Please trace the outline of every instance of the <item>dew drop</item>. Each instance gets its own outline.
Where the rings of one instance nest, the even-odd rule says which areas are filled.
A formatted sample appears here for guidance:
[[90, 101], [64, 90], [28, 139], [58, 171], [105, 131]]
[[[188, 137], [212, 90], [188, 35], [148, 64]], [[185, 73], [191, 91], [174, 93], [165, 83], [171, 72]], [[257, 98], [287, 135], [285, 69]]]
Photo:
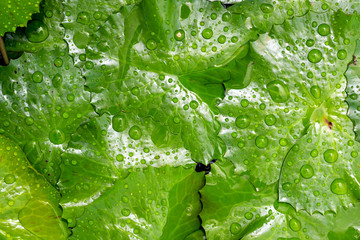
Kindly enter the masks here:
[[57, 67], [61, 67], [63, 64], [63, 60], [60, 58], [56, 58], [54, 62], [54, 65]]
[[308, 39], [306, 42], [306, 44], [308, 47], [312, 47], [315, 43], [316, 42], [312, 39]]
[[337, 55], [338, 59], [343, 60], [347, 57], [347, 51], [343, 49], [342, 49], [338, 51]]
[[266, 147], [267, 147], [268, 143], [268, 138], [266, 136], [260, 135], [261, 136], [257, 136], [255, 140], [255, 143], [258, 148], [262, 149]]
[[37, 43], [42, 42], [47, 39], [49, 35], [49, 31], [47, 25], [46, 26], [43, 22], [36, 20], [34, 20], [30, 22], [25, 30], [25, 32], [27, 39], [31, 42]]
[[295, 218], [292, 218], [289, 223], [290, 227], [293, 231], [297, 232], [301, 229], [301, 225], [300, 221]]
[[282, 184], [282, 188], [286, 191], [288, 191], [290, 189], [291, 185], [289, 182], [285, 182], [287, 183]]
[[244, 215], [247, 220], [251, 220], [253, 217], [253, 213], [249, 212], [246, 212], [245, 215]]
[[25, 120], [26, 125], [30, 126], [34, 124], [34, 119], [31, 117], [26, 117]]
[[307, 58], [308, 58], [309, 61], [313, 63], [317, 63], [321, 61], [322, 57], [322, 54], [320, 50], [316, 49], [312, 49], [308, 54]]
[[329, 149], [325, 151], [323, 156], [324, 156], [325, 161], [329, 163], [333, 163], [337, 161], [338, 157], [338, 154], [336, 150], [332, 149]]
[[313, 97], [317, 99], [319, 99], [321, 96], [321, 91], [320, 87], [316, 86], [312, 86], [310, 89], [310, 92]]
[[56, 74], [53, 78], [52, 81], [52, 85], [56, 88], [60, 87], [62, 83], [63, 79], [61, 75], [60, 74]]
[[120, 162], [124, 160], [124, 156], [121, 154], [117, 154], [116, 156], [116, 160]]
[[283, 146], [287, 146], [288, 142], [287, 139], [283, 138], [281, 138], [279, 142], [280, 145]]
[[140, 127], [136, 126], [132, 126], [134, 127], [131, 127], [129, 131], [129, 135], [132, 139], [137, 140], [139, 140], [140, 139], [142, 135], [142, 131], [141, 131]]
[[6, 176], [5, 174], [4, 181], [6, 184], [13, 184], [16, 180], [15, 176], [12, 174], [7, 174]]
[[125, 208], [124, 207], [121, 211], [121, 213], [122, 215], [127, 217], [128, 216], [129, 216], [131, 212], [130, 211], [129, 209]]
[[224, 35], [220, 35], [218, 38], [218, 42], [221, 44], [224, 44], [226, 41], [226, 37]]
[[273, 101], [279, 103], [283, 103], [287, 101], [289, 99], [290, 95], [288, 88], [283, 82], [276, 80], [267, 84], [267, 89]]
[[276, 117], [272, 114], [270, 114], [266, 116], [265, 119], [265, 123], [269, 126], [271, 126], [275, 124], [276, 122]]
[[261, 11], [264, 13], [271, 13], [275, 10], [274, 9], [273, 5], [264, 3], [265, 4], [261, 4], [260, 7]]
[[314, 171], [312, 166], [308, 164], [306, 164], [302, 166], [300, 172], [301, 176], [306, 179], [307, 179], [311, 178], [314, 174]]
[[61, 130], [57, 129], [53, 129], [49, 134], [49, 139], [52, 143], [57, 145], [60, 144], [64, 143], [65, 141], [65, 135]]
[[330, 34], [330, 28], [328, 24], [320, 24], [318, 27], [318, 33], [322, 36], [326, 36]]
[[242, 129], [247, 128], [250, 124], [250, 118], [246, 115], [240, 115], [236, 118], [235, 123], [235, 125], [238, 127]]
[[208, 39], [210, 39], [213, 35], [213, 31], [209, 28], [207, 28], [203, 30], [202, 33], [203, 38]]
[[313, 149], [310, 153], [311, 156], [313, 157], [317, 157], [318, 155], [318, 151], [315, 149]]
[[199, 105], [197, 101], [193, 100], [190, 102], [190, 106], [192, 109], [196, 109]]
[[125, 130], [127, 125], [127, 122], [125, 116], [121, 115], [117, 115], [112, 118], [112, 125], [113, 129], [117, 132], [121, 132]]
[[236, 234], [240, 232], [241, 228], [241, 225], [238, 223], [232, 223], [230, 226], [230, 231], [232, 234]]
[[157, 48], [157, 44], [155, 40], [151, 39], [150, 39], [146, 42], [146, 46], [149, 50], [153, 50]]
[[346, 180], [344, 180], [340, 178], [336, 179], [331, 183], [331, 191], [335, 194], [339, 195], [343, 195], [347, 193], [347, 185], [345, 181]]
[[182, 41], [185, 37], [185, 32], [183, 30], [179, 29], [180, 30], [176, 30], [174, 33], [174, 36], [175, 40], [180, 41]]
[[76, 22], [84, 25], [88, 25], [90, 21], [90, 14], [86, 12], [80, 12], [77, 17], [77, 18]]
[[231, 17], [231, 14], [229, 12], [225, 12], [222, 16], [222, 21], [226, 22], [230, 21]]
[[37, 71], [33, 73], [32, 78], [35, 83], [41, 83], [43, 80], [43, 74], [39, 71]]
[[136, 96], [139, 95], [140, 91], [141, 90], [137, 87], [133, 87], [131, 90], [131, 93]]

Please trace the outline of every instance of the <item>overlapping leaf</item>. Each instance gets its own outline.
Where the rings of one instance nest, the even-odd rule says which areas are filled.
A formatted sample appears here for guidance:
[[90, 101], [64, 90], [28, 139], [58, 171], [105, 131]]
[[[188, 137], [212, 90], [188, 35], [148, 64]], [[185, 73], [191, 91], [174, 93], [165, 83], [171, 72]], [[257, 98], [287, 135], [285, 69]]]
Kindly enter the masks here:
[[65, 223], [61, 218], [62, 212], [58, 204], [60, 197], [59, 192], [45, 180], [45, 178], [31, 167], [20, 147], [10, 140], [0, 135], [0, 210], [0, 239], [66, 239], [70, 233]]
[[234, 174], [234, 167], [230, 162], [218, 163], [212, 166], [213, 170], [206, 178], [206, 185], [201, 191], [203, 210], [200, 215], [202, 219], [204, 227], [206, 231], [207, 239], [259, 239], [263, 240], [272, 239], [356, 239], [359, 235], [358, 227], [360, 223], [358, 215], [360, 210], [359, 204], [352, 208], [346, 209], [341, 208], [337, 214], [331, 212], [327, 212], [323, 215], [318, 213], [311, 215], [304, 211], [297, 212], [290, 205], [283, 203], [277, 203], [277, 189], [276, 184], [268, 187], [258, 192], [249, 182], [247, 177]]
[[30, 19], [32, 14], [39, 11], [39, 6], [40, 0], [15, 0], [13, 1], [2, 1], [0, 4], [0, 17], [2, 20], [0, 23], [0, 36], [3, 36], [7, 32], [14, 32], [18, 26], [23, 27], [27, 25], [27, 21]]
[[43, 174], [55, 185], [60, 173], [59, 165], [61, 161], [59, 156], [62, 149], [70, 139], [70, 134], [75, 131], [78, 126], [89, 117], [94, 116], [93, 109], [89, 102], [89, 94], [84, 91], [84, 81], [80, 74], [80, 70], [74, 67], [71, 57], [67, 55], [67, 51], [58, 48], [51, 51], [43, 49], [35, 54], [29, 54], [25, 53], [21, 58], [12, 61], [9, 66], [0, 68], [1, 82], [0, 109], [0, 116], [1, 122], [0, 129], [0, 133], [14, 140], [21, 146], [27, 157], [36, 170]]
[[[341, 142], [354, 141], [351, 132], [351, 126], [345, 115], [344, 96], [343, 92], [346, 83], [343, 74], [346, 70], [347, 64], [352, 58], [350, 54], [354, 48], [357, 35], [351, 28], [360, 22], [356, 16], [348, 16], [340, 12], [335, 14], [331, 12], [318, 14], [311, 12], [304, 16], [287, 21], [282, 25], [275, 26], [271, 33], [262, 36], [252, 44], [254, 66], [248, 69], [252, 81], [248, 87], [240, 90], [228, 90], [228, 96], [219, 106], [221, 115], [220, 119], [224, 128], [221, 133], [228, 146], [226, 157], [232, 161], [240, 172], [248, 171], [251, 177], [251, 181], [258, 187], [276, 182], [286, 155], [295, 142], [299, 141], [305, 145], [305, 140], [297, 140], [319, 124], [321, 129], [327, 129], [332, 137], [323, 141], [319, 132], [314, 133], [312, 142], [322, 142], [317, 147], [311, 146], [322, 155], [325, 150], [325, 146], [329, 140], [328, 149], [335, 142]], [[295, 188], [291, 189], [297, 192], [292, 200], [282, 196], [286, 195], [280, 187], [280, 199], [290, 203], [297, 208], [304, 208], [312, 212], [316, 210], [322, 211], [336, 207], [339, 196], [333, 194], [325, 199], [321, 206], [308, 206], [305, 201], [317, 202], [316, 197], [306, 196], [304, 188]], [[357, 163], [351, 166], [346, 163], [347, 159], [342, 153], [340, 146], [334, 147], [340, 156], [334, 169], [338, 169], [338, 178], [344, 178], [345, 169], [357, 178]], [[313, 189], [320, 185], [330, 191], [330, 179], [317, 178], [317, 183], [306, 182], [307, 189]], [[281, 176], [300, 175], [299, 169], [294, 167], [283, 167]], [[324, 161], [311, 160], [310, 154], [307, 161], [319, 164], [316, 168], [325, 170], [326, 166], [333, 169]], [[349, 146], [342, 151], [350, 154], [357, 149], [353, 146]], [[345, 195], [346, 200], [342, 205], [347, 206], [352, 196]], [[300, 158], [297, 154], [292, 158]], [[329, 109], [332, 103], [335, 107]], [[300, 143], [299, 148], [304, 148]], [[300, 164], [298, 159], [295, 164]]]
[[[116, 181], [113, 187], [91, 203], [77, 219], [77, 225], [73, 230], [73, 234], [70, 239], [96, 238], [102, 239], [183, 239], [201, 227], [198, 217], [201, 208], [200, 199], [198, 192], [203, 183], [203, 174], [194, 172], [193, 168], [186, 169], [182, 167], [175, 168], [167, 166], [166, 167], [158, 168], [149, 167], [139, 172], [133, 172], [124, 181]], [[74, 202], [73, 207], [77, 206]]]

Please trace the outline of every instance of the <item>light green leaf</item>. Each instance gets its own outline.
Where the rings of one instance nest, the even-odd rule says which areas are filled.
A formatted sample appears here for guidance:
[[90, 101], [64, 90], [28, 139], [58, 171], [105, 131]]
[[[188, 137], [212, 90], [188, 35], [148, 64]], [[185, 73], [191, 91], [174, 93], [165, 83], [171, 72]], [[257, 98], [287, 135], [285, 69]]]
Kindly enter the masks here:
[[12, 1], [1, 1], [0, 6], [0, 19], [3, 19], [0, 23], [0, 36], [3, 36], [7, 32], [14, 32], [18, 26], [24, 27], [27, 23], [27, 21], [31, 19], [31, 15], [39, 11], [39, 6], [40, 0], [14, 0]]
[[359, 205], [353, 208], [345, 209], [341, 208], [337, 214], [331, 212], [327, 212], [323, 215], [318, 213], [311, 215], [304, 211], [296, 212], [290, 205], [277, 202], [277, 189], [275, 184], [258, 192], [250, 183], [247, 176], [240, 176], [234, 173], [234, 166], [229, 162], [218, 162], [212, 166], [212, 171], [206, 178], [206, 185], [201, 191], [203, 210], [200, 214], [206, 234], [207, 239], [257, 239], [261, 240], [280, 239], [342, 239], [336, 236], [346, 236], [350, 239], [354, 239], [359, 235], [358, 228], [360, 221], [357, 215], [360, 210]]
[[[73, 236], [69, 239], [79, 239], [96, 237], [98, 239], [183, 239], [195, 231], [201, 226], [198, 217], [201, 207], [198, 191], [203, 184], [203, 174], [195, 172], [193, 168], [187, 169], [180, 167], [175, 168], [167, 166], [160, 168], [149, 167], [139, 171], [133, 172], [124, 180], [119, 180], [115, 181], [112, 187], [102, 194], [88, 202], [74, 202], [61, 205], [66, 209], [69, 207], [76, 209], [86, 205], [81, 215], [74, 219], [77, 223], [73, 230]], [[86, 189], [78, 189], [79, 192], [87, 192]]]
[[34, 170], [29, 163], [20, 148], [12, 141], [0, 135], [0, 207], [1, 211], [0, 216], [0, 239], [56, 239], [58, 240], [67, 239], [69, 232], [65, 223], [61, 218], [62, 211], [59, 206], [60, 195], [53, 186], [46, 181], [44, 177]]
[[66, 51], [57, 49], [50, 51], [45, 48], [34, 54], [29, 54], [25, 53], [21, 58], [12, 61], [8, 67], [0, 67], [1, 84], [0, 107], [0, 133], [12, 139], [18, 143], [35, 169], [42, 174], [53, 184], [55, 184], [60, 174], [59, 163], [60, 165], [60, 153], [70, 139], [70, 134], [75, 131], [78, 126], [88, 118], [95, 115], [92, 107], [89, 102], [89, 93], [85, 92], [83, 87], [84, 81], [79, 70], [73, 66], [73, 61]]

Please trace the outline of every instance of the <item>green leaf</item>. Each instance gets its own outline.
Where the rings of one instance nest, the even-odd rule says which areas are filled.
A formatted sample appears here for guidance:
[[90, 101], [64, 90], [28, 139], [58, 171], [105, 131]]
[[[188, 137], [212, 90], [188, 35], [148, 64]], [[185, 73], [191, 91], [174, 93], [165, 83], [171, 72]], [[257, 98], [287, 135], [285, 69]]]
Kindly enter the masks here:
[[0, 67], [0, 75], [2, 76], [0, 96], [0, 133], [12, 139], [18, 143], [35, 169], [42, 174], [53, 184], [55, 184], [60, 174], [59, 163], [60, 165], [60, 153], [70, 139], [70, 134], [83, 122], [88, 118], [95, 115], [92, 107], [89, 102], [89, 93], [85, 92], [83, 87], [84, 81], [79, 70], [73, 66], [73, 61], [66, 50], [57, 49], [50, 51], [45, 48], [34, 54], [29, 54], [25, 53], [21, 58], [12, 61], [8, 67]]
[[31, 15], [39, 11], [39, 6], [40, 0], [15, 0], [13, 1], [2, 1], [0, 4], [0, 17], [2, 20], [0, 23], [0, 36], [3, 36], [5, 32], [14, 32], [18, 26], [24, 27], [31, 18]]
[[32, 15], [32, 20], [28, 24], [26, 28], [17, 28], [14, 33], [7, 33], [4, 40], [8, 52], [11, 58], [17, 59], [23, 52], [36, 52], [45, 47], [50, 50], [57, 48], [66, 49], [67, 47], [66, 42], [63, 40], [64, 36], [64, 28], [60, 24], [64, 17], [64, 9], [61, 1], [52, 0], [41, 1], [40, 8], [40, 13]]
[[[84, 187], [89, 185], [85, 178], [81, 185], [75, 185], [76, 190], [79, 194], [74, 195], [67, 191], [64, 191], [64, 199], [73, 198], [72, 202], [62, 203], [65, 212], [71, 209], [71, 212], [79, 212], [78, 216], [68, 219], [69, 223], [77, 223], [74, 227], [71, 239], [76, 239], [90, 237], [96, 237], [102, 239], [183, 239], [199, 228], [200, 224], [198, 217], [201, 207], [198, 191], [203, 185], [203, 174], [194, 172], [193, 168], [173, 167], [166, 166], [161, 168], [149, 167], [139, 171], [133, 172], [124, 180], [118, 180], [114, 179], [112, 186], [103, 193], [97, 193], [87, 201], [75, 198], [81, 194], [88, 194], [89, 190]], [[94, 158], [87, 161], [93, 162]]]
[[5, 239], [67, 239], [69, 232], [64, 221], [61, 218], [62, 211], [59, 206], [60, 195], [53, 186], [46, 181], [44, 177], [34, 170], [27, 160], [26, 157], [17, 144], [1, 135], [0, 136], [0, 206], [1, 210], [0, 217], [1, 221], [0, 226], [0, 238]]
[[360, 209], [359, 204], [352, 208], [346, 209], [341, 208], [336, 215], [331, 212], [327, 212], [323, 215], [318, 213], [311, 215], [304, 211], [296, 212], [290, 205], [277, 202], [277, 191], [276, 184], [270, 186], [258, 192], [250, 183], [246, 175], [240, 176], [234, 173], [234, 167], [231, 163], [227, 162], [218, 162], [212, 166], [212, 171], [206, 178], [206, 186], [200, 191], [202, 197], [203, 209], [200, 214], [206, 234], [207, 239], [259, 239], [263, 240], [272, 239], [342, 239], [335, 236], [346, 236], [350, 239], [354, 239], [360, 233], [357, 229], [360, 223], [358, 216]]
[[[257, 187], [274, 183], [279, 179], [280, 170], [287, 153], [300, 137], [307, 133], [307, 129], [319, 121], [323, 126], [327, 126], [325, 119], [328, 113], [321, 110], [324, 103], [331, 102], [339, 109], [335, 115], [341, 117], [345, 114], [342, 102], [344, 98], [343, 90], [346, 84], [342, 74], [346, 71], [347, 62], [351, 60], [351, 54], [344, 54], [353, 51], [357, 34], [352, 27], [358, 24], [358, 18], [354, 16], [348, 16], [340, 12], [336, 13], [329, 12], [319, 14], [310, 12], [306, 15], [286, 21], [281, 25], [274, 26], [273, 30], [268, 34], [263, 35], [251, 45], [250, 54], [253, 59], [254, 65], [246, 73], [253, 81], [243, 89], [232, 89], [227, 91], [228, 95], [219, 106], [220, 115], [219, 116], [223, 129], [220, 134], [228, 146], [225, 156], [235, 164], [238, 172], [249, 172], [252, 182]], [[322, 58], [314, 59], [313, 51], [321, 51]], [[320, 32], [329, 29], [328, 33]]]

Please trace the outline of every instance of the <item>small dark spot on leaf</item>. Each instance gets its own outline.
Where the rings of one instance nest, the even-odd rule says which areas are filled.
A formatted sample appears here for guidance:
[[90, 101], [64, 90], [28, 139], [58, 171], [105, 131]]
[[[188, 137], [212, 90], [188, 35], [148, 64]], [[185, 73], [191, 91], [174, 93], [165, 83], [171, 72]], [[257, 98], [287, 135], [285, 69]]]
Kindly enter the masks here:
[[208, 165], [205, 165], [201, 163], [197, 163], [196, 168], [195, 166], [195, 171], [198, 172], [206, 171], [205, 172], [205, 174], [208, 174], [211, 170], [211, 164], [216, 162], [217, 160], [218, 159], [214, 159], [210, 161]]

